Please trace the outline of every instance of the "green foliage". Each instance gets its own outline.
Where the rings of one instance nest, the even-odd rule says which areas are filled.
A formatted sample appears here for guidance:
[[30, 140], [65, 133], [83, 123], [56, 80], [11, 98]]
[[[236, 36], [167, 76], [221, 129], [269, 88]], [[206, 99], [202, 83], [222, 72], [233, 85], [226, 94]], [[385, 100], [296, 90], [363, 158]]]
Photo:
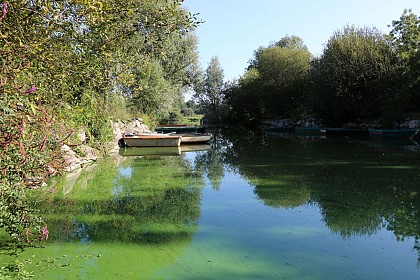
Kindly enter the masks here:
[[225, 102], [223, 93], [224, 81], [223, 82], [224, 77], [223, 70], [217, 57], [212, 57], [206, 70], [203, 78], [201, 82], [196, 86], [195, 91], [193, 98], [197, 102], [199, 107], [204, 111], [206, 117], [213, 119], [219, 120], [223, 115]]
[[393, 98], [392, 83], [395, 79], [397, 58], [386, 38], [376, 28], [356, 28], [352, 26], [347, 26], [342, 30], [335, 33], [328, 41], [322, 55], [313, 65], [312, 78], [315, 85], [314, 106], [314, 111], [329, 124], [340, 125], [346, 122], [380, 117], [384, 109]]
[[371, 119], [383, 119], [385, 124], [391, 124], [408, 116], [416, 115], [420, 108], [420, 18], [407, 9], [399, 20], [392, 22], [393, 31], [387, 37], [375, 28], [347, 26], [333, 34], [326, 44], [322, 55], [318, 58], [312, 58], [302, 40], [295, 36], [286, 36], [278, 41], [272, 43], [267, 47], [261, 47], [256, 50], [247, 70], [241, 78], [224, 89], [224, 94], [230, 107], [228, 120], [249, 125], [259, 124], [262, 119], [291, 117], [298, 118], [312, 115], [321, 119], [325, 125], [340, 126], [347, 122], [359, 122]]
[[135, 109], [139, 112], [150, 115], [154, 115], [158, 118], [164, 117], [167, 114], [175, 107], [175, 103], [177, 96], [172, 87], [169, 81], [164, 78], [164, 72], [162, 66], [155, 58], [151, 60], [142, 62], [144, 63], [140, 68], [141, 72], [136, 74], [136, 83], [131, 93], [132, 98], [131, 99]]
[[293, 35], [291, 36], [287, 35], [281, 39], [277, 42], [275, 42], [273, 46], [277, 46], [283, 48], [293, 49], [308, 50], [306, 45], [305, 45], [303, 41], [300, 37]]
[[184, 118], [182, 122], [183, 124], [192, 125], [190, 126], [197, 125], [201, 125], [201, 120], [203, 119], [203, 115], [192, 115], [194, 116], [184, 117]]
[[397, 53], [402, 74], [403, 81], [400, 84], [400, 89], [405, 109], [411, 111], [420, 111], [420, 39], [420, 17], [417, 16], [409, 10], [405, 10], [399, 20], [393, 21], [392, 24], [393, 29], [390, 33], [389, 38], [391, 41], [393, 46]]
[[170, 112], [167, 117], [161, 119], [160, 122], [160, 123], [167, 124], [182, 124], [184, 119], [182, 114], [180, 112], [174, 111], [176, 112]]
[[30, 64], [31, 51], [28, 47], [17, 45], [7, 41], [7, 37], [3, 37], [5, 46], [0, 56], [3, 62], [3, 66], [0, 71], [0, 148], [0, 167], [2, 171], [0, 175], [0, 228], [4, 228], [9, 235], [17, 241], [24, 240], [30, 242], [34, 239], [44, 238], [41, 228], [43, 221], [35, 215], [31, 206], [26, 197], [27, 189], [41, 186], [49, 175], [61, 171], [65, 167], [61, 159], [61, 146], [68, 138], [72, 132], [56, 121], [51, 111], [47, 107], [37, 103], [37, 88], [33, 85]]
[[22, 232], [39, 225], [38, 220], [30, 218], [32, 211], [25, 197], [28, 187], [40, 186], [48, 176], [63, 169], [61, 145], [70, 139], [71, 128], [85, 128], [89, 141], [98, 147], [111, 137], [110, 118], [126, 118], [125, 106], [128, 101], [135, 104], [138, 112], [158, 115], [164, 115], [171, 111], [182, 97], [181, 89], [193, 80], [197, 55], [194, 51], [197, 43], [194, 36], [187, 33], [199, 24], [194, 15], [181, 8], [181, 1], [130, 0], [126, 1], [104, 0], [46, 1], [12, 0], [0, 5], [0, 58], [2, 66], [0, 70], [0, 132], [1, 202], [3, 206], [1, 214], [2, 221], [0, 227], [5, 227], [13, 237], [22, 237]]
[[286, 36], [278, 42], [268, 47], [260, 47], [255, 53], [255, 57], [251, 61], [248, 69], [240, 80], [238, 86], [234, 86], [229, 89], [227, 94], [231, 111], [231, 118], [239, 120], [243, 119], [248, 120], [249, 124], [256, 123], [265, 118], [271, 118], [297, 116], [305, 114], [305, 105], [308, 93], [307, 88], [311, 56], [300, 38], [295, 36]]
[[294, 48], [285, 48], [276, 46], [265, 49], [260, 52], [257, 58], [256, 68], [259, 72], [264, 89], [263, 98], [266, 104], [267, 111], [266, 113], [268, 117], [289, 117], [293, 115], [299, 115], [301, 110], [300, 106], [305, 103], [307, 93], [306, 88], [310, 63], [310, 53], [306, 50]]
[[178, 85], [182, 87], [187, 87], [192, 86], [197, 83], [199, 72], [199, 64], [197, 47], [198, 43], [198, 37], [193, 33], [189, 33], [183, 36], [171, 35], [165, 42], [161, 60], [165, 75], [165, 79], [169, 80], [171, 84]]
[[34, 278], [34, 277], [33, 273], [26, 270], [25, 271], [25, 267], [28, 261], [26, 259], [24, 262], [18, 261], [20, 260], [15, 260], [14, 262], [5, 267], [0, 267], [0, 279], [3, 280], [10, 279], [14, 279], [25, 280]]
[[266, 105], [261, 96], [264, 92], [260, 86], [260, 74], [257, 69], [251, 68], [245, 72], [236, 84], [232, 84], [225, 89], [225, 96], [227, 97], [227, 101], [231, 109], [229, 113], [229, 119], [233, 122], [243, 123], [247, 125], [257, 125], [260, 120], [264, 118], [266, 111]]

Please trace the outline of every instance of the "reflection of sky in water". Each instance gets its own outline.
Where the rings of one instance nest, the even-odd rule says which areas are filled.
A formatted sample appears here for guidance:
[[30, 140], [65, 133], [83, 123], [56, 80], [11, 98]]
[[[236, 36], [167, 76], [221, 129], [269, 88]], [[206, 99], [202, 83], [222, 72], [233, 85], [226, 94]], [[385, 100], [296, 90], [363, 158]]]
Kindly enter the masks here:
[[130, 178], [132, 175], [132, 167], [122, 168], [123, 167], [119, 168], [118, 167], [118, 171], [120, 175], [125, 177]]
[[74, 221], [74, 231], [72, 235], [72, 238], [77, 238], [79, 239], [81, 244], [88, 244], [91, 242], [89, 234], [90, 229], [91, 231], [92, 226], [88, 224], [80, 223], [76, 223], [78, 222]]
[[112, 196], [117, 197], [121, 196], [124, 192], [124, 190], [123, 186], [119, 185], [114, 185], [112, 188], [111, 193], [112, 191]]
[[[120, 185], [117, 183], [118, 179], [113, 181], [115, 182], [114, 183], [111, 191], [112, 195], [112, 196], [117, 197], [117, 198], [122, 196], [124, 193], [124, 187], [121, 185]], [[133, 170], [132, 167], [128, 167], [126, 168], [120, 167], [122, 168], [118, 168], [118, 171], [121, 176], [122, 177], [126, 177], [127, 179], [131, 178]]]

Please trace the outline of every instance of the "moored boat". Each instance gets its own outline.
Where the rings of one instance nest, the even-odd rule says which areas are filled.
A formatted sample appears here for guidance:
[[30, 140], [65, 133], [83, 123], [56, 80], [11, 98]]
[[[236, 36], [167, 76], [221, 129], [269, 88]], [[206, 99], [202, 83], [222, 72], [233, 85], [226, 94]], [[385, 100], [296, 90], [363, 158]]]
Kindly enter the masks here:
[[182, 136], [174, 134], [142, 134], [140, 135], [124, 135], [123, 140], [126, 146], [131, 147], [176, 147], [180, 146]]
[[295, 130], [295, 134], [299, 136], [321, 136], [325, 135], [323, 130], [325, 130], [324, 128], [316, 127], [307, 128], [303, 127], [297, 127], [293, 130]]
[[187, 143], [191, 144], [192, 143], [198, 143], [207, 142], [211, 140], [212, 136], [212, 134], [208, 133], [190, 133], [186, 134], [179, 134], [182, 135], [181, 142], [181, 144]]
[[203, 126], [198, 126], [178, 125], [158, 125], [155, 129], [156, 132], [167, 133], [204, 133], [205, 131], [205, 127]]
[[378, 138], [397, 139], [410, 139], [416, 136], [418, 133], [420, 129], [369, 129], [369, 136], [372, 138]]
[[262, 130], [264, 133], [269, 133], [267, 134], [274, 133], [292, 133], [296, 130], [292, 127], [266, 127], [262, 128]]
[[360, 129], [342, 128], [325, 128], [325, 133], [327, 137], [358, 137], [362, 138], [370, 136], [369, 135], [369, 133], [367, 129]]

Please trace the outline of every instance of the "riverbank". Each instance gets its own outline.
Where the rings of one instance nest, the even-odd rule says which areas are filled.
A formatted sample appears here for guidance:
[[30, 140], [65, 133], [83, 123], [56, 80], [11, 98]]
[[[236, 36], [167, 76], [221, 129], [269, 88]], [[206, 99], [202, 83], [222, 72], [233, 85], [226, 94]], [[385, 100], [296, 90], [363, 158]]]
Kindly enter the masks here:
[[75, 145], [64, 145], [61, 147], [66, 168], [65, 169], [66, 172], [72, 172], [89, 165], [105, 155], [112, 155], [118, 152], [119, 147], [118, 142], [124, 133], [142, 133], [151, 131], [148, 126], [144, 124], [140, 118], [136, 118], [128, 122], [120, 121], [109, 121], [113, 132], [113, 137], [111, 141], [106, 143], [101, 143], [102, 147], [102, 151], [93, 148], [86, 144], [87, 139], [85, 131], [81, 129], [76, 133], [81, 144]]
[[[294, 128], [301, 127], [305, 128], [322, 127], [326, 127], [321, 120], [313, 118], [304, 118], [302, 119], [284, 119], [266, 120], [262, 122], [262, 127], [269, 128]], [[370, 129], [368, 128], [378, 129], [385, 128], [385, 121], [381, 119], [376, 120], [356, 122], [351, 122], [345, 123], [341, 126], [342, 128], [357, 129]], [[410, 118], [399, 122], [394, 121], [389, 128], [396, 129], [403, 129], [408, 128], [412, 129], [416, 128], [420, 128], [420, 119]]]

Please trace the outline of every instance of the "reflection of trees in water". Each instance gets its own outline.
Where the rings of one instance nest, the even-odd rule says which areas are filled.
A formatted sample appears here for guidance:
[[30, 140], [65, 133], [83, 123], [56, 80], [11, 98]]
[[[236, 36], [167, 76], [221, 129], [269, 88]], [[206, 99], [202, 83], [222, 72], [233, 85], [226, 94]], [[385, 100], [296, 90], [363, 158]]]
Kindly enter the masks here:
[[254, 191], [258, 198], [262, 200], [267, 206], [276, 207], [297, 207], [309, 201], [309, 190], [307, 187], [306, 176], [302, 175], [296, 164], [299, 164], [299, 151], [294, 147], [294, 143], [288, 147], [284, 147], [284, 139], [280, 139], [277, 143], [272, 143], [269, 138], [251, 132], [241, 136], [237, 134], [231, 136], [228, 134], [229, 140], [231, 144], [231, 148], [226, 150], [224, 154], [224, 158], [227, 163], [232, 166], [253, 185], [255, 186]]
[[226, 135], [231, 147], [223, 152], [224, 161], [252, 183], [256, 194], [266, 205], [274, 207], [295, 207], [308, 203], [315, 203], [319, 206], [326, 225], [334, 232], [344, 237], [355, 235], [373, 234], [384, 227], [392, 231], [398, 238], [415, 237], [415, 249], [419, 250], [420, 224], [420, 187], [418, 183], [420, 179], [419, 167], [420, 161], [418, 154], [405, 152], [396, 148], [373, 148], [363, 143], [349, 143], [342, 141], [308, 140], [292, 138], [288, 139], [272, 136], [256, 135], [250, 132], [242, 137], [235, 135], [230, 136], [228, 131]]
[[212, 145], [212, 149], [207, 151], [196, 154], [195, 159], [195, 169], [200, 171], [202, 174], [206, 174], [208, 178], [213, 189], [217, 190], [220, 189], [220, 186], [225, 173], [224, 165], [222, 156], [223, 156], [224, 151], [230, 148], [230, 143], [227, 142], [224, 137], [222, 137], [218, 131], [213, 133]]
[[[117, 166], [109, 162], [98, 166], [85, 185], [78, 185], [82, 180], [78, 181], [67, 196], [63, 197], [58, 194], [54, 197], [52, 202], [46, 202], [42, 207], [47, 211], [49, 228], [53, 238], [60, 240], [79, 240], [84, 242], [93, 241], [97, 242], [104, 241], [132, 242], [141, 243], [157, 243], [174, 241], [180, 239], [191, 238], [197, 228], [197, 224], [200, 214], [200, 198], [201, 188], [204, 184], [201, 174], [193, 170], [190, 164], [181, 157], [153, 157], [146, 160], [141, 158], [127, 159], [120, 167], [130, 171], [128, 176], [119, 172]], [[60, 189], [56, 185], [56, 190]], [[88, 236], [89, 240], [85, 240]]]

